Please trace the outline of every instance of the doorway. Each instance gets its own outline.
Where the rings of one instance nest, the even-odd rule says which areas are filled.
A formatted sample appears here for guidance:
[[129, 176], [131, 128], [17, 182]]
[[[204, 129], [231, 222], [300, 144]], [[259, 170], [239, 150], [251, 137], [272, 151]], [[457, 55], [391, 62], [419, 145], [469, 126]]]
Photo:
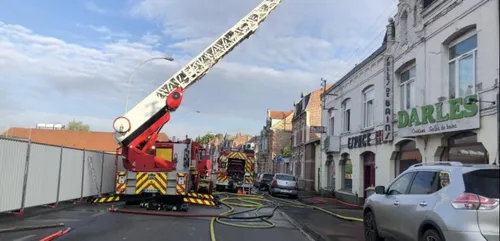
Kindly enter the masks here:
[[375, 154], [372, 152], [364, 152], [366, 153], [362, 154], [363, 160], [363, 176], [364, 182], [363, 189], [365, 199], [366, 197], [366, 189], [369, 187], [374, 187], [375, 185]]

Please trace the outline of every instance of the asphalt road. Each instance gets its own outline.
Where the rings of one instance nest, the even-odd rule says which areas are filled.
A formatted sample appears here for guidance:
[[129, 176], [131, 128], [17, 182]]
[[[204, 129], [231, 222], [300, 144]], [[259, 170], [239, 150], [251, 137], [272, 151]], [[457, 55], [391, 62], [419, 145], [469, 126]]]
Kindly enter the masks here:
[[[126, 240], [146, 240], [150, 241], [159, 240], [206, 241], [210, 241], [209, 228], [210, 218], [185, 218], [139, 215], [135, 214], [113, 213], [107, 211], [109, 204], [96, 206], [86, 205], [76, 205], [65, 209], [21, 219], [12, 219], [8, 221], [0, 222], [0, 229], [18, 226], [40, 225], [45, 224], [64, 223], [66, 227], [71, 227], [71, 231], [57, 240], [93, 241]], [[269, 229], [253, 229], [233, 227], [216, 223], [215, 228], [216, 241], [252, 241], [259, 240], [288, 241], [306, 241], [310, 240], [291, 224], [286, 217], [277, 212], [270, 220], [276, 227]], [[6, 233], [0, 233], [0, 240], [21, 241], [38, 240], [65, 227]], [[218, 214], [228, 210], [224, 208], [212, 208], [192, 205], [188, 213], [207, 213]], [[259, 210], [259, 214], [269, 213], [272, 209]], [[246, 222], [247, 225], [261, 225], [263, 222], [253, 223]], [[245, 210], [238, 207], [236, 211]], [[248, 213], [244, 216], [255, 215]]]
[[[316, 210], [293, 207], [287, 206], [286, 202], [282, 202], [278, 199], [274, 199], [284, 204], [284, 206], [280, 208], [286, 215], [292, 219], [297, 221], [298, 227], [311, 236], [315, 241], [357, 241], [364, 240], [364, 230], [362, 222], [345, 221], [326, 213]], [[288, 198], [282, 198], [286, 200]]]

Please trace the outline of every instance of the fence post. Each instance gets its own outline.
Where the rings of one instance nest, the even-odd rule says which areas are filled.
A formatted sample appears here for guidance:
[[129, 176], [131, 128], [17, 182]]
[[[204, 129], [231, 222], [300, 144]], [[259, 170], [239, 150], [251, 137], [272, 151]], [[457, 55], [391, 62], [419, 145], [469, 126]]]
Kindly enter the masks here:
[[80, 201], [84, 200], [83, 199], [84, 188], [85, 172], [85, 163], [86, 151], [87, 150], [83, 149], [82, 167], [82, 171], [81, 186], [81, 194]]
[[29, 170], [30, 153], [31, 149], [31, 138], [27, 143], [27, 151], [25, 161], [25, 165], [23, 181], [23, 185], [21, 203], [21, 207], [18, 213], [17, 214], [18, 216], [22, 216], [24, 213], [25, 202], [26, 196], [27, 185]]
[[102, 195], [103, 190], [102, 187], [103, 187], [103, 183], [104, 167], [104, 161], [105, 153], [106, 152], [102, 151], [101, 167], [101, 171], [100, 186], [100, 191]]
[[64, 148], [61, 144], [60, 151], [59, 168], [57, 188], [57, 194], [55, 206], [57, 206], [59, 201], [60, 192], [60, 188], [61, 178], [62, 170], [63, 152]]

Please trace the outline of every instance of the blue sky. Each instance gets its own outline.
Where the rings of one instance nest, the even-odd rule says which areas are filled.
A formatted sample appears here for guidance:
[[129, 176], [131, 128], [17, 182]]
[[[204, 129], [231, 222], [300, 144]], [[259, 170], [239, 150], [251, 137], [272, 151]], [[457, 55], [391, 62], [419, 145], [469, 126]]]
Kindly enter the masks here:
[[[260, 0], [233, 1], [229, 0], [137, 0], [75, 1], [53, 0], [46, 1], [24, 0], [7, 0], [1, 2], [0, 13], [0, 94], [0, 129], [15, 126], [33, 127], [38, 123], [66, 123], [73, 118], [88, 123], [95, 130], [112, 131], [112, 120], [124, 112], [127, 81], [135, 66], [148, 58], [162, 56], [174, 56], [175, 62], [155, 61], [138, 69], [132, 81], [130, 104], [135, 104], [162, 83], [258, 4]], [[345, 1], [323, 0], [285, 0], [260, 27], [256, 34], [242, 44], [221, 62], [202, 80], [187, 90], [183, 104], [162, 131], [174, 136], [196, 135], [208, 132], [241, 132], [257, 134], [265, 122], [266, 110], [290, 110], [302, 91], [312, 91], [319, 87], [321, 76], [333, 82], [380, 45], [387, 20], [394, 12], [397, 0], [361, 0]]]

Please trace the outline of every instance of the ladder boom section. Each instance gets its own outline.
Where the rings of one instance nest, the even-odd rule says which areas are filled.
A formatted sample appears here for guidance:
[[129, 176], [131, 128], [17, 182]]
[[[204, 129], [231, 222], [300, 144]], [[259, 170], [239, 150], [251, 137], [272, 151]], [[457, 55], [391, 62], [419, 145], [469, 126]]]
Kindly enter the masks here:
[[[167, 96], [180, 87], [183, 91], [199, 80], [207, 74], [211, 68], [243, 41], [252, 35], [260, 25], [269, 15], [283, 0], [264, 0], [255, 8], [202, 52], [176, 73], [162, 85], [150, 94], [125, 114], [121, 119], [119, 124], [115, 122], [114, 126], [116, 131], [115, 138], [117, 142], [122, 145], [129, 143], [139, 135], [160, 117], [165, 114], [165, 103]], [[126, 129], [120, 131], [117, 129]], [[121, 128], [117, 125], [121, 125]]]

